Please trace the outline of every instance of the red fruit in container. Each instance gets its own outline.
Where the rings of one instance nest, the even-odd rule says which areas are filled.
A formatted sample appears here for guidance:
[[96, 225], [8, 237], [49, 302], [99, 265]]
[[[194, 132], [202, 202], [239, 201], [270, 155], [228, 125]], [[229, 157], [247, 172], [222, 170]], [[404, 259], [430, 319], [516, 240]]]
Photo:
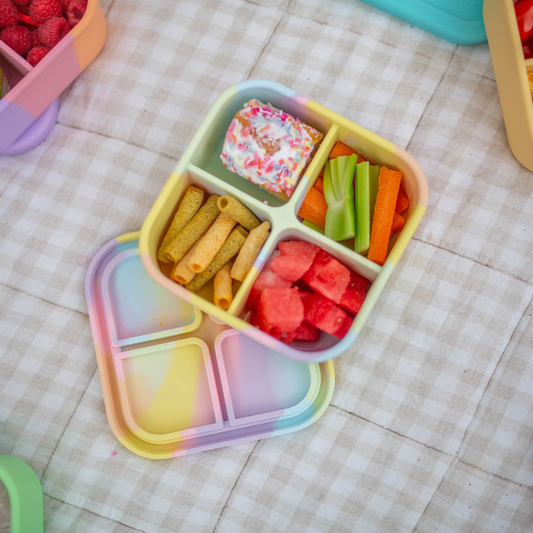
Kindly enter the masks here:
[[38, 24], [42, 24], [48, 20], [54, 17], [62, 17], [62, 11], [61, 6], [57, 0], [32, 0], [30, 6], [29, 15], [34, 22]]
[[13, 0], [13, 2], [18, 6], [16, 7], [29, 6], [31, 0]]
[[273, 259], [271, 265], [271, 271], [287, 281], [293, 282], [298, 280], [308, 271], [312, 264], [314, 259], [320, 248], [314, 244], [302, 241], [288, 241], [279, 243], [280, 255]]
[[533, 58], [533, 37], [527, 41], [523, 43], [522, 44], [524, 54], [524, 58], [527, 59]]
[[40, 42], [39, 38], [38, 29], [33, 29], [35, 30], [31, 31], [32, 43], [31, 48], [38, 46], [40, 46]]
[[265, 268], [258, 276], [251, 289], [247, 300], [246, 307], [252, 310], [256, 308], [258, 302], [262, 292], [266, 288], [291, 288], [291, 282], [283, 279], [271, 272], [269, 268]]
[[344, 311], [330, 300], [316, 293], [306, 299], [304, 308], [305, 308], [304, 316], [306, 320], [320, 330], [342, 339], [349, 329], [353, 321]]
[[34, 46], [28, 53], [27, 60], [32, 66], [36, 66], [51, 49], [41, 46]]
[[29, 51], [32, 45], [32, 39], [30, 31], [25, 26], [13, 26], [4, 29], [0, 34], [0, 39], [16, 52], [22, 56], [25, 56]]
[[13, 26], [17, 24], [18, 20], [18, 11], [14, 3], [10, 0], [0, 0], [0, 28], [5, 28]]
[[344, 310], [353, 315], [357, 314], [361, 307], [364, 301], [368, 287], [370, 283], [366, 278], [352, 271], [350, 273], [350, 281], [339, 303], [339, 304]]
[[67, 21], [61, 17], [53, 17], [41, 25], [38, 29], [38, 37], [41, 45], [52, 49], [61, 39], [69, 33], [71, 29]]
[[522, 0], [514, 5], [517, 21], [521, 42], [527, 41], [533, 34], [533, 0]]
[[73, 29], [76, 25], [80, 22], [84, 15], [86, 11], [87, 5], [87, 0], [68, 0], [67, 6], [67, 10], [66, 10], [68, 22]]
[[283, 333], [291, 332], [297, 329], [301, 324], [304, 318], [304, 307], [297, 288], [267, 288], [262, 291], [257, 307], [258, 318], [262, 330], [269, 328], [277, 328]]
[[336, 303], [340, 303], [343, 296], [350, 281], [350, 270], [328, 253], [320, 249], [315, 258], [312, 265], [302, 278], [302, 279], [310, 288]]

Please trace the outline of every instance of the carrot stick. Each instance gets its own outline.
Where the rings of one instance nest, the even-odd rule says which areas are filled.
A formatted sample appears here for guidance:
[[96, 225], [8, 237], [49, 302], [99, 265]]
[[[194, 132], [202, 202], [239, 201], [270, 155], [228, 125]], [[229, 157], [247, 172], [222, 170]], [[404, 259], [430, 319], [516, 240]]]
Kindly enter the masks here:
[[383, 266], [386, 259], [398, 193], [402, 175], [401, 172], [390, 170], [385, 167], [381, 167], [378, 186], [378, 192], [374, 212], [368, 256], [369, 259]]
[[398, 192], [398, 196], [395, 209], [396, 213], [400, 214], [407, 210], [410, 204], [410, 202], [408, 198], [403, 194], [401, 190]]
[[362, 157], [358, 155], [355, 151], [343, 143], [338, 140], [334, 146], [329, 156], [329, 159], [334, 159], [340, 156], [349, 156], [355, 154], [358, 156], [357, 163], [365, 161]]
[[311, 188], [306, 195], [298, 213], [299, 216], [324, 230], [325, 227], [325, 222], [327, 209], [328, 207], [324, 195], [315, 188]]
[[396, 232], [401, 230], [405, 224], [405, 220], [401, 215], [396, 212], [395, 212], [393, 216], [393, 220], [391, 230], [392, 232]]
[[323, 194], [324, 193], [323, 184], [323, 179], [322, 177], [318, 177], [313, 187]]

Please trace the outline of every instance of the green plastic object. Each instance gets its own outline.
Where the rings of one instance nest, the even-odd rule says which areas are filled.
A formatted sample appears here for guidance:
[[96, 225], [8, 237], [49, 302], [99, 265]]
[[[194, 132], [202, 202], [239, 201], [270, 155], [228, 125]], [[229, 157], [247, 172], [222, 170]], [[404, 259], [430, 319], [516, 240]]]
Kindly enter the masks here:
[[7, 531], [11, 533], [43, 533], [43, 493], [39, 479], [33, 470], [23, 461], [10, 455], [0, 454], [0, 489], [3, 484], [7, 490], [8, 498], [0, 501], [0, 505], [9, 505], [11, 513], [3, 513], [4, 517], [10, 515], [10, 528], [4, 529], [6, 524], [0, 523], [0, 531]]
[[370, 236], [374, 210], [377, 195], [379, 172], [380, 166], [372, 166], [367, 162], [357, 163], [355, 179], [355, 216], [356, 226], [354, 244], [354, 250], [359, 253], [366, 255], [368, 251], [370, 242]]

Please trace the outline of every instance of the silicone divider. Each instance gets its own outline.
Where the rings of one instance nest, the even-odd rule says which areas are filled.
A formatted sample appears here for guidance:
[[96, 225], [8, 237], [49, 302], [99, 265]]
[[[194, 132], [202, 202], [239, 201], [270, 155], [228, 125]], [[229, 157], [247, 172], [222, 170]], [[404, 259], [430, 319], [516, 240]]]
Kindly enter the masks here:
[[275, 419], [282, 420], [296, 416], [309, 408], [318, 395], [320, 387], [320, 373], [318, 365], [295, 362], [257, 344], [247, 337], [234, 330], [226, 330], [217, 337], [215, 344], [216, 356], [229, 423], [233, 426], [252, 425], [263, 421]]
[[220, 430], [224, 424], [211, 360], [207, 343], [194, 337], [177, 341], [114, 354], [113, 356], [121, 403], [125, 419], [132, 431], [147, 442], [163, 444], [177, 441], [196, 435]]

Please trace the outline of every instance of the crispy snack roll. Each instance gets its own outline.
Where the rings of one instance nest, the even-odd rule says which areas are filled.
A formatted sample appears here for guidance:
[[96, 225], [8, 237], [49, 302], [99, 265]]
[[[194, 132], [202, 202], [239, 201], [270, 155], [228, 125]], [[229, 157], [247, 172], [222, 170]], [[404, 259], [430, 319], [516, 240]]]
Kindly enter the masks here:
[[194, 277], [196, 273], [190, 268], [188, 264], [190, 259], [192, 255], [198, 247], [201, 241], [201, 237], [191, 248], [179, 262], [175, 263], [171, 272], [170, 278], [180, 284], [183, 285], [191, 281]]
[[219, 198], [218, 207], [222, 213], [224, 213], [243, 226], [246, 230], [250, 231], [261, 224], [260, 220], [248, 209], [237, 200], [235, 198], [227, 196], [223, 196]]
[[170, 258], [167, 256], [166, 251], [168, 247], [173, 240], [190, 221], [200, 208], [205, 194], [203, 190], [191, 185], [187, 190], [170, 225], [158, 251], [157, 257], [159, 261], [167, 263], [171, 262]]
[[233, 296], [235, 296], [240, 288], [242, 284], [243, 283], [234, 279], [232, 281], [232, 292]]
[[270, 228], [270, 223], [266, 221], [252, 230], [249, 234], [234, 263], [231, 272], [231, 277], [234, 279], [242, 282], [250, 270], [261, 249], [269, 234]]
[[166, 250], [167, 255], [171, 261], [175, 263], [181, 260], [188, 251], [205, 232], [218, 216], [220, 212], [217, 206], [219, 195], [213, 195], [208, 198], [207, 202], [203, 205], [190, 221], [173, 240]]
[[190, 257], [188, 265], [190, 269], [197, 273], [203, 272], [223, 245], [231, 231], [236, 224], [235, 220], [223, 213], [221, 213], [207, 231], [199, 240], [199, 244], [195, 251]]
[[231, 260], [223, 266], [221, 270], [218, 271], [214, 278], [214, 302], [216, 306], [224, 310], [227, 310], [231, 304], [233, 299], [232, 286], [232, 279], [230, 275], [232, 264]]
[[222, 247], [209, 265], [203, 272], [196, 274], [192, 281], [186, 284], [185, 287], [192, 292], [196, 292], [202, 288], [227, 262], [235, 256], [243, 245], [249, 233], [241, 226], [237, 226], [230, 234]]

